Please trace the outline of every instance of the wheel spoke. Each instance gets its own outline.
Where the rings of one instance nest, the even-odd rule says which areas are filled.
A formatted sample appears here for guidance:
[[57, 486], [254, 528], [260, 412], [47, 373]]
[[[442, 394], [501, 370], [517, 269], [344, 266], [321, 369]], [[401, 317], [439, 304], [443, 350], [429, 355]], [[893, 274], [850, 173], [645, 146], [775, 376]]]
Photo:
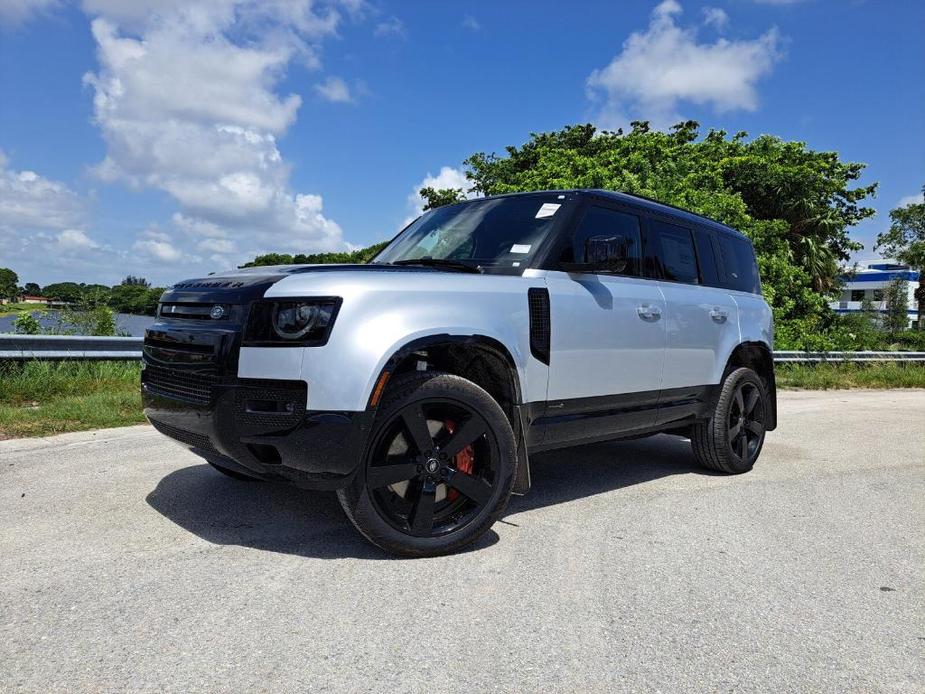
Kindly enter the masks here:
[[728, 437], [730, 441], [734, 441], [739, 436], [742, 426], [742, 425], [738, 423], [729, 428]]
[[741, 388], [736, 390], [734, 398], [735, 404], [737, 405], [739, 414], [741, 415], [745, 412], [744, 408], [744, 404], [742, 390]]
[[435, 500], [436, 486], [432, 481], [425, 481], [418, 495], [408, 519], [409, 525], [412, 531], [417, 534], [431, 533], [433, 527], [433, 521]]
[[452, 487], [476, 503], [480, 506], [485, 505], [490, 500], [492, 493], [492, 487], [486, 481], [456, 469], [450, 467], [447, 479], [447, 483]]
[[442, 448], [442, 452], [450, 458], [454, 457], [467, 446], [483, 435], [487, 432], [487, 426], [480, 417], [473, 415], [454, 433], [450, 437]]
[[756, 421], [749, 421], [745, 424], [745, 428], [756, 436], [760, 437], [764, 433], [764, 429], [761, 423]]
[[757, 388], [753, 388], [745, 404], [745, 409], [744, 414], [749, 415], [753, 412], [760, 399], [760, 394]]
[[747, 451], [748, 441], [747, 437], [743, 432], [738, 439], [738, 446], [737, 455], [744, 461], [747, 457]]
[[367, 486], [371, 489], [376, 489], [411, 479], [417, 476], [418, 472], [418, 468], [417, 464], [404, 459], [398, 462], [369, 467], [367, 473]]
[[420, 405], [415, 404], [406, 408], [400, 413], [406, 430], [411, 437], [411, 441], [419, 453], [425, 453], [430, 451], [433, 447], [433, 440], [429, 431], [424, 413]]

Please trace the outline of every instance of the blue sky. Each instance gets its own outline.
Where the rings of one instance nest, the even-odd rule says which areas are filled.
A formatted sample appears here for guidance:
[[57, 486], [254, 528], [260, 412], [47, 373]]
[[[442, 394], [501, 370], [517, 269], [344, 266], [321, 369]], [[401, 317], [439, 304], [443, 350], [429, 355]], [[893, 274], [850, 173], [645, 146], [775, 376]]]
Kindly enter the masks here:
[[612, 127], [640, 117], [664, 126], [679, 118], [699, 120], [703, 126], [797, 139], [869, 165], [864, 180], [881, 182], [874, 206], [881, 214], [853, 232], [869, 248], [858, 257], [872, 257], [871, 244], [893, 206], [918, 194], [925, 181], [924, 3], [889, 0], [734, 0], [560, 3], [550, 2], [453, 2], [181, 0], [0, 0], [0, 266], [14, 267], [23, 282], [79, 281], [113, 283], [129, 272], [163, 283], [233, 266], [262, 251], [308, 251], [364, 245], [390, 237], [419, 207], [414, 191], [423, 183], [458, 184], [463, 159], [475, 151], [496, 151], [525, 141], [530, 133], [585, 121]]

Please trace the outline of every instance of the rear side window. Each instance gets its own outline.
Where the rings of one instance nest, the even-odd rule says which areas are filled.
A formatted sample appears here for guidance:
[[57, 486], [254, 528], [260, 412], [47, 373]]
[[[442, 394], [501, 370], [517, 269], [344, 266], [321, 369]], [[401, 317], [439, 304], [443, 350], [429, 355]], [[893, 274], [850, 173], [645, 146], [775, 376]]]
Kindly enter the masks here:
[[700, 284], [697, 260], [692, 235], [689, 229], [666, 223], [659, 220], [651, 220], [651, 228], [654, 233], [654, 263], [659, 272], [655, 273], [663, 279], [692, 284]]
[[718, 287], [722, 286], [717, 265], [715, 253], [710, 231], [702, 228], [696, 228], [694, 234], [703, 285]]
[[641, 242], [640, 221], [638, 216], [598, 206], [589, 206], [574, 234], [572, 246], [566, 249], [561, 260], [565, 262], [586, 262], [585, 253], [586, 243], [589, 238], [597, 236], [611, 238], [625, 244], [629, 258], [625, 271], [619, 274], [635, 276], [640, 275], [641, 261]]
[[725, 233], [717, 234], [723, 273], [725, 277], [726, 286], [730, 289], [757, 294], [761, 293], [760, 283], [757, 265], [752, 245], [744, 239]]

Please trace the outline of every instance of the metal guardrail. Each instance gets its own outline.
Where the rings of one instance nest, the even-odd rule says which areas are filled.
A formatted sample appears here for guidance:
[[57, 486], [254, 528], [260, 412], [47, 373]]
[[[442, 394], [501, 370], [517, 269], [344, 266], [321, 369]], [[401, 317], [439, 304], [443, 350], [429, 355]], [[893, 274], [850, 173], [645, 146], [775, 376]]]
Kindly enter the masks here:
[[[89, 360], [132, 360], [141, 358], [143, 337], [108, 337], [41, 335], [16, 335], [0, 334], [0, 359], [28, 360], [33, 359], [56, 360], [66, 359]], [[775, 351], [774, 356], [775, 363], [868, 362], [912, 362], [925, 363], [925, 352], [871, 351], [831, 352]]]
[[0, 334], [0, 359], [25, 360], [137, 360], [141, 358], [143, 337], [111, 337], [52, 335], [18, 335]]
[[854, 351], [812, 352], [790, 351], [774, 351], [774, 360], [776, 364], [787, 363], [807, 363], [840, 362], [862, 363], [867, 362], [906, 362], [925, 363], [925, 352], [875, 351]]

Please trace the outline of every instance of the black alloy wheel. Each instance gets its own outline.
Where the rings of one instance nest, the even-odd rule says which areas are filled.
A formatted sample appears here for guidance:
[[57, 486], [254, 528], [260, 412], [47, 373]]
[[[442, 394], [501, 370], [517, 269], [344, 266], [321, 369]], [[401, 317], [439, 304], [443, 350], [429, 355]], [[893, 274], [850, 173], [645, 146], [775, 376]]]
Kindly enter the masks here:
[[714, 413], [711, 419], [693, 424], [691, 431], [691, 442], [696, 459], [705, 467], [722, 472], [741, 473], [752, 469], [761, 451], [765, 438], [768, 410], [768, 403], [764, 381], [751, 369], [742, 367], [732, 371], [724, 378]]
[[422, 556], [452, 552], [474, 541], [489, 528], [505, 508], [513, 482], [516, 457], [512, 428], [500, 407], [483, 389], [460, 377], [437, 373], [423, 373], [404, 377], [392, 386], [377, 416], [363, 465], [354, 484], [338, 493], [346, 514], [369, 540], [390, 551], [413, 556]]
[[764, 413], [764, 397], [757, 384], [747, 380], [742, 380], [735, 389], [728, 417], [728, 433], [729, 445], [741, 464], [745, 464], [756, 455], [761, 446], [765, 434]]

